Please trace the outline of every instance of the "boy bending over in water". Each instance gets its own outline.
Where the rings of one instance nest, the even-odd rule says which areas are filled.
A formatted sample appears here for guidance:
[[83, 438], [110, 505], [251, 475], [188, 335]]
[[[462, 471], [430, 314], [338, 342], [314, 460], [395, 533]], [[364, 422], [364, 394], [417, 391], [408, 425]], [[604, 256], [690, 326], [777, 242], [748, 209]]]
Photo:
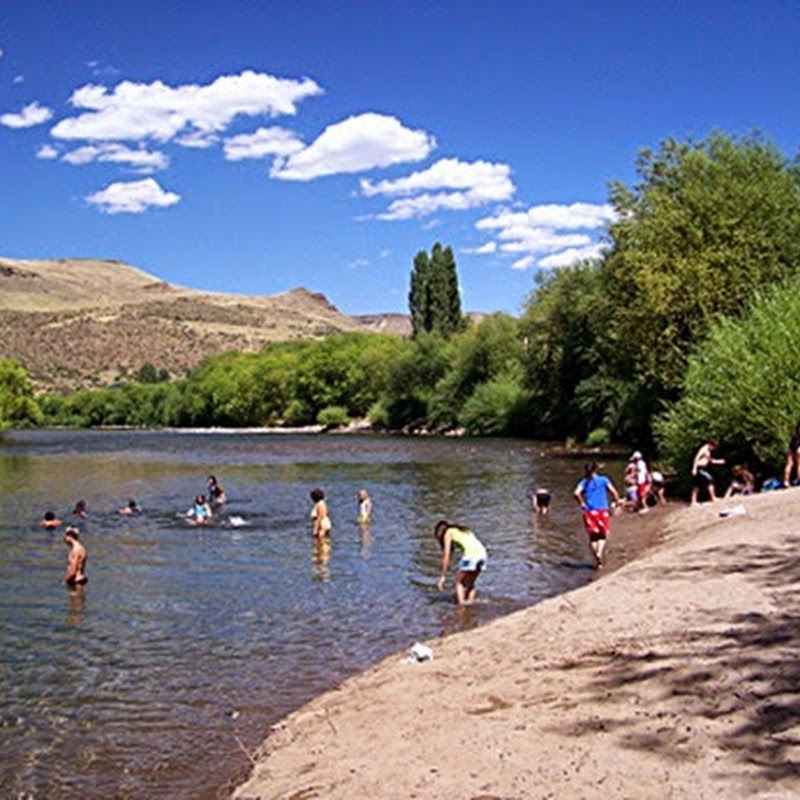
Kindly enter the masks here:
[[442, 520], [437, 523], [434, 530], [434, 535], [442, 549], [441, 575], [437, 585], [439, 590], [443, 590], [453, 545], [460, 547], [463, 552], [459, 565], [455, 585], [456, 600], [459, 605], [473, 602], [476, 594], [475, 585], [477, 578], [486, 565], [487, 557], [486, 549], [475, 534], [467, 528]]

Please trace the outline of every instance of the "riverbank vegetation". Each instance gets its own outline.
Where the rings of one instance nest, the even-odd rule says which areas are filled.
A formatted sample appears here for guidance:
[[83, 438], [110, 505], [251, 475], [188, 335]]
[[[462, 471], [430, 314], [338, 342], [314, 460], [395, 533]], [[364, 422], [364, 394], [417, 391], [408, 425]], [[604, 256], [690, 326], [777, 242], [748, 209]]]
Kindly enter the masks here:
[[800, 407], [794, 343], [800, 331], [800, 177], [798, 166], [758, 134], [739, 138], [717, 133], [700, 142], [668, 140], [638, 156], [635, 185], [612, 184], [610, 197], [616, 216], [607, 231], [607, 249], [600, 258], [573, 267], [541, 272], [519, 318], [494, 313], [477, 324], [467, 324], [461, 313], [454, 256], [449, 247], [416, 254], [408, 299], [415, 334], [409, 339], [357, 332], [269, 345], [256, 355], [234, 352], [207, 359], [186, 377], [167, 381], [149, 364], [137, 380], [113, 388], [84, 390], [69, 396], [45, 395], [24, 413], [3, 411], [11, 424], [205, 426], [334, 425], [362, 417], [388, 429], [445, 431], [458, 428], [475, 435], [515, 435], [594, 442], [626, 441], [655, 450], [680, 467], [706, 436], [718, 436], [738, 458], [776, 467]]

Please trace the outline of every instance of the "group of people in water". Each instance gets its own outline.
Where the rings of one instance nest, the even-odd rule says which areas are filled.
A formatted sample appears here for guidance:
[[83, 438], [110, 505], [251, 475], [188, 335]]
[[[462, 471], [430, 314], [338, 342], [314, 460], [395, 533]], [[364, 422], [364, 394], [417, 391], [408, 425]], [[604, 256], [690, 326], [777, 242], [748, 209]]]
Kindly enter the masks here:
[[[647, 513], [649, 506], [666, 502], [664, 477], [659, 471], [651, 471], [640, 451], [635, 451], [628, 461], [624, 472], [625, 492], [622, 496], [611, 479], [593, 462], [586, 465], [584, 475], [572, 492], [581, 509], [583, 522], [597, 569], [604, 565], [612, 513], [624, 510]], [[487, 550], [476, 534], [468, 527], [441, 519], [434, 527], [433, 533], [442, 553], [438, 590], [443, 590], [455, 549], [461, 550], [454, 586], [456, 603], [471, 603], [475, 597], [477, 579], [487, 564]], [[710, 439], [697, 450], [692, 465], [691, 503], [696, 504], [703, 492], [712, 501], [716, 499], [715, 482], [710, 467], [724, 464], [725, 460], [716, 456], [717, 440]], [[225, 490], [214, 475], [208, 475], [207, 492], [197, 494], [185, 520], [194, 525], [205, 525], [213, 522], [215, 512], [224, 506], [227, 499]], [[69, 550], [65, 584], [74, 587], [87, 583], [85, 570], [87, 555], [77, 525], [69, 524], [64, 531], [64, 540]], [[331, 535], [332, 524], [323, 489], [315, 488], [310, 491], [312, 534], [316, 541], [323, 541]], [[792, 480], [800, 481], [800, 418], [789, 446], [782, 485], [789, 486]], [[755, 490], [755, 479], [746, 464], [734, 465], [731, 484], [725, 495], [748, 494]], [[530, 496], [534, 514], [546, 517], [550, 515], [552, 495], [548, 489], [536, 485]], [[372, 515], [372, 501], [365, 488], [357, 492], [359, 525], [369, 526]], [[57, 529], [64, 523], [48, 510], [40, 523], [44, 528]], [[137, 502], [132, 499], [118, 511], [125, 516], [143, 512]], [[86, 517], [88, 504], [80, 499], [71, 513], [76, 518]]]

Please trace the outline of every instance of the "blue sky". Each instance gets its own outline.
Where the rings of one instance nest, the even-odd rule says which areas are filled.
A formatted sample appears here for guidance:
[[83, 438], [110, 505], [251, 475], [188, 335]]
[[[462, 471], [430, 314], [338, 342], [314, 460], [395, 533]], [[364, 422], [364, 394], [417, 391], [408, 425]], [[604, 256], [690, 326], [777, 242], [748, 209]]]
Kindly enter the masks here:
[[300, 285], [323, 293], [344, 313], [405, 311], [413, 255], [439, 241], [455, 250], [465, 309], [519, 313], [540, 268], [562, 268], [602, 247], [610, 181], [634, 182], [636, 154], [668, 137], [702, 139], [715, 129], [738, 135], [758, 129], [790, 158], [797, 154], [800, 135], [800, 3], [780, 0], [683, 2], [528, 2], [339, 1], [113, 0], [7, 0], [0, 15], [0, 168], [3, 189], [0, 256], [15, 258], [91, 257], [120, 259], [172, 283], [208, 290], [268, 296]]

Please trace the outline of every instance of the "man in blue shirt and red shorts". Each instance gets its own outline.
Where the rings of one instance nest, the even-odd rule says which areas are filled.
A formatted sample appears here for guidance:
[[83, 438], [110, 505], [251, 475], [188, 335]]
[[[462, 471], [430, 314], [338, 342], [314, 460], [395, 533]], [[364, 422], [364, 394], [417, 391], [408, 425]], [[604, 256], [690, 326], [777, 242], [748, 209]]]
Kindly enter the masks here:
[[596, 463], [586, 464], [585, 476], [577, 485], [574, 494], [582, 510], [584, 525], [589, 537], [590, 546], [594, 555], [597, 569], [602, 566], [607, 537], [610, 530], [610, 516], [609, 497], [613, 503], [613, 507], [617, 507], [620, 501], [619, 493], [610, 479], [606, 476], [598, 473], [598, 467]]

